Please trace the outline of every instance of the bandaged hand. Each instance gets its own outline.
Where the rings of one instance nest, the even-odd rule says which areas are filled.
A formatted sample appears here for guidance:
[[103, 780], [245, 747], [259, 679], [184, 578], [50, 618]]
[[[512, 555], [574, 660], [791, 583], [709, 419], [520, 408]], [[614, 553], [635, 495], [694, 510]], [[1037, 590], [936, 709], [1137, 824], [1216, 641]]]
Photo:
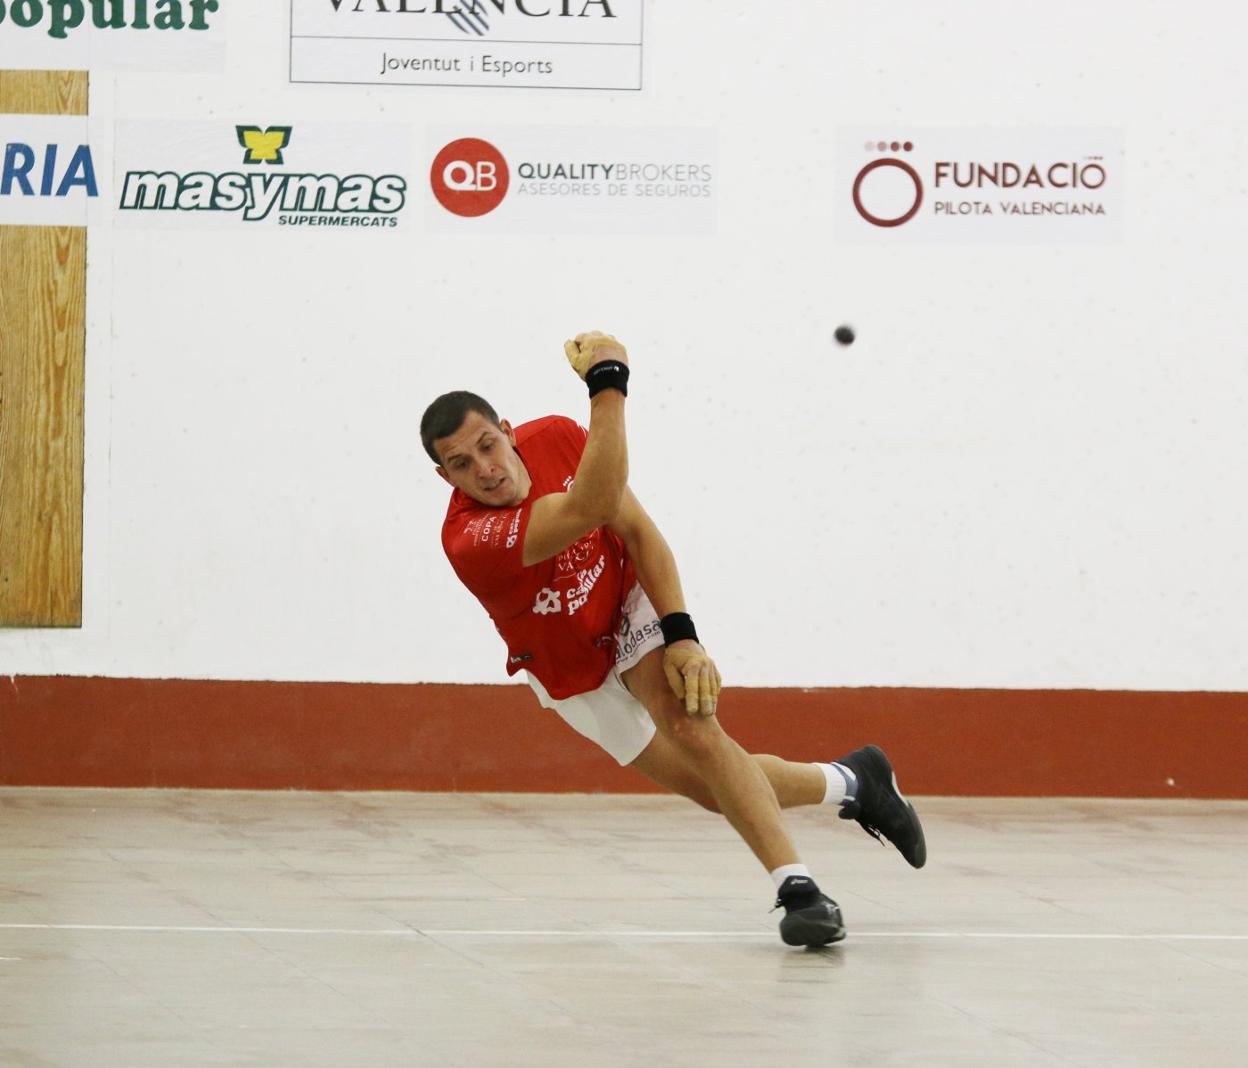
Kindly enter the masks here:
[[716, 666], [699, 642], [689, 639], [674, 642], [664, 648], [663, 667], [667, 680], [677, 698], [684, 701], [687, 714], [707, 716], [714, 714], [721, 686], [721, 676]]
[[564, 342], [565, 354], [569, 362], [582, 381], [594, 364], [602, 360], [618, 360], [627, 366], [628, 362], [626, 351], [623, 345], [610, 335], [595, 331], [578, 334], [575, 338]]

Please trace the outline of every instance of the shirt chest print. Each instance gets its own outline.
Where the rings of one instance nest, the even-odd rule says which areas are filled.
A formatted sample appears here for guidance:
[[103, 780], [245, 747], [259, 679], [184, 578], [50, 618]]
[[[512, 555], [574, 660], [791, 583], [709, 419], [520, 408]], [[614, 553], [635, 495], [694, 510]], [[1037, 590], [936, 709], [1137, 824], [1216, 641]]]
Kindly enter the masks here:
[[539, 615], [562, 613], [573, 615], [587, 604], [591, 592], [606, 568], [605, 554], [601, 550], [601, 538], [599, 530], [595, 530], [556, 555], [552, 584], [555, 588], [543, 587], [535, 600], [532, 611]]
[[[551, 581], [554, 588], [544, 587], [537, 593], [531, 612], [541, 616], [566, 613], [572, 615], [585, 606], [594, 587], [606, 568], [605, 556], [601, 551], [601, 532], [596, 529], [556, 555], [554, 559], [554, 571]], [[562, 487], [565, 493], [572, 488], [574, 480], [573, 475], [563, 479]]]
[[572, 584], [568, 590], [560, 590], [543, 587], [535, 599], [531, 612], [540, 615], [561, 613], [565, 608], [568, 615], [573, 615], [586, 604], [594, 587], [606, 568], [605, 555], [600, 554], [592, 566], [579, 569], [566, 580]]
[[598, 550], [599, 536], [596, 530], [562, 551], [555, 557], [555, 583], [570, 581], [577, 571], [585, 567]]

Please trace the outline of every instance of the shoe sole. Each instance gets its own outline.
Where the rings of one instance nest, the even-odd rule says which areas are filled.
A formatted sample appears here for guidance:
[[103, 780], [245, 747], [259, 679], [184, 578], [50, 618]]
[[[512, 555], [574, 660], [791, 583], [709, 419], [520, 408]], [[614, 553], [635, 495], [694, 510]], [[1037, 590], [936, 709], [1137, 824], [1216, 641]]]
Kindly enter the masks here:
[[831, 944], [843, 940], [846, 936], [846, 930], [839, 918], [839, 909], [836, 921], [826, 918], [807, 918], [797, 914], [789, 914], [780, 922], [780, 933], [782, 941], [788, 945], [814, 947]]
[[907, 813], [909, 827], [914, 836], [914, 844], [912, 849], [913, 859], [902, 851], [902, 856], [911, 866], [917, 869], [922, 868], [926, 862], [926, 848], [925, 837], [921, 823], [913, 806], [899, 789], [894, 769], [884, 752], [878, 746], [868, 745], [863, 750], [879, 760], [887, 772], [892, 792]]

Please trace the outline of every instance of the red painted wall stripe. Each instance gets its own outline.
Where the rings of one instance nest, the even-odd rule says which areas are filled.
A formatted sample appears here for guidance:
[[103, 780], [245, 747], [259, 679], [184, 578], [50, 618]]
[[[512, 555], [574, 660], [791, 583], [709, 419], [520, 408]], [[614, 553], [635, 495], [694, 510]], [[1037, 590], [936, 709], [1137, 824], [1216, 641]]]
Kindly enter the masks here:
[[[652, 788], [647, 780], [615, 763], [536, 704], [527, 686], [407, 685], [166, 680], [0, 676], [0, 785], [362, 790], [640, 792]], [[872, 688], [796, 690], [732, 688], [721, 698], [720, 720], [746, 749], [800, 759], [831, 759], [870, 740], [888, 749], [907, 792], [945, 795], [1248, 798], [1248, 693]]]

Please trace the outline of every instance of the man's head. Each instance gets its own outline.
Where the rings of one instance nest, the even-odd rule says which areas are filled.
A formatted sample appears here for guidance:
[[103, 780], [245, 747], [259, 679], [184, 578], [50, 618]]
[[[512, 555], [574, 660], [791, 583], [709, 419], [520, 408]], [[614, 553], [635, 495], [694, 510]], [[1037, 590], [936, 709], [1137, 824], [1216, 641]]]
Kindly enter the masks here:
[[448, 483], [484, 505], [504, 507], [520, 503], [528, 494], [531, 484], [528, 474], [515, 448], [516, 440], [514, 432], [507, 420], [500, 420], [492, 406], [478, 395], [465, 391], [456, 391], [439, 396], [426, 410], [421, 421], [422, 445], [437, 465], [437, 473]]

